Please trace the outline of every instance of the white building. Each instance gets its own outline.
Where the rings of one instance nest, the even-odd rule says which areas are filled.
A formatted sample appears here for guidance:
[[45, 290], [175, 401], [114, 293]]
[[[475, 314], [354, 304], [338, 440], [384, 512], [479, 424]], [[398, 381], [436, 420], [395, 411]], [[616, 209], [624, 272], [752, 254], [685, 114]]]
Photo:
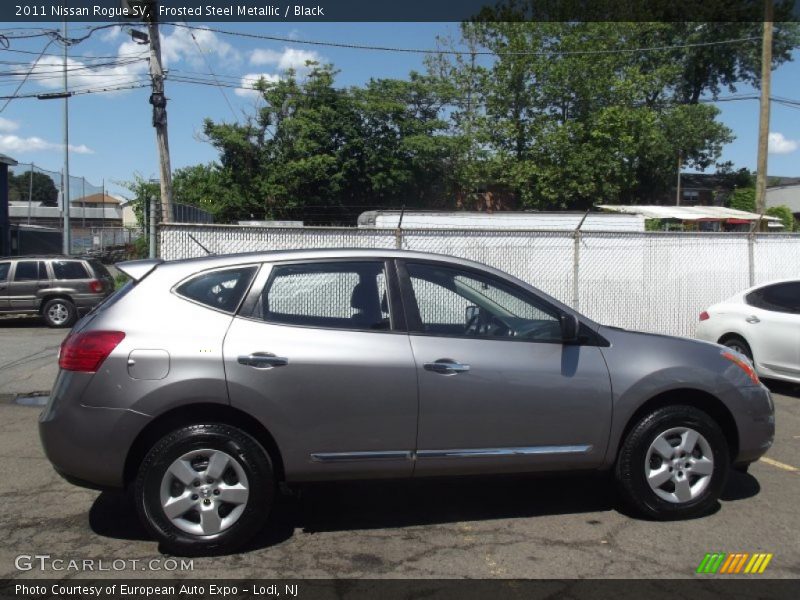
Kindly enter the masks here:
[[480, 229], [503, 230], [560, 231], [573, 231], [580, 225], [582, 231], [645, 231], [645, 217], [634, 214], [616, 214], [573, 212], [495, 212], [491, 213], [472, 211], [407, 211], [387, 210], [363, 212], [358, 219], [358, 228], [395, 229], [399, 227], [410, 229]]

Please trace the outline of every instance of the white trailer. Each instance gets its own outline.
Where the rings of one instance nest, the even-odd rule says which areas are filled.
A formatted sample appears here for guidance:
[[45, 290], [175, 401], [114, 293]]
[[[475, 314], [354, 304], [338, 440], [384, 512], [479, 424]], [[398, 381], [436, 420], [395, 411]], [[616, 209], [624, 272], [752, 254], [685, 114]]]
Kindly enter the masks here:
[[472, 211], [411, 211], [389, 210], [385, 211], [368, 211], [361, 214], [358, 219], [358, 228], [393, 229], [400, 227], [404, 229], [446, 229], [529, 230], [574, 231], [582, 221], [581, 231], [616, 232], [622, 231], [637, 232], [645, 231], [645, 219], [642, 215], [628, 214], [621, 214], [573, 212], [497, 212], [491, 213]]

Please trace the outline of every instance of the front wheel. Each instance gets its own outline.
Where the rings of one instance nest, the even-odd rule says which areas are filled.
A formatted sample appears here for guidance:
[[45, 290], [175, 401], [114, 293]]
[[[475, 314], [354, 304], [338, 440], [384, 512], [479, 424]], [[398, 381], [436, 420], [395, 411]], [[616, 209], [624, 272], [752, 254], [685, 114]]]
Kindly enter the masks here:
[[680, 405], [661, 408], [643, 417], [627, 435], [619, 452], [615, 473], [618, 485], [624, 500], [639, 513], [647, 517], [664, 520], [696, 517], [708, 513], [717, 502], [726, 481], [730, 463], [727, 441], [719, 426], [708, 414], [693, 407]]
[[139, 469], [134, 490], [138, 513], [147, 528], [168, 552], [185, 555], [197, 555], [230, 552], [245, 543], [263, 527], [273, 501], [275, 486], [273, 470], [268, 454], [254, 438], [237, 428], [221, 424], [201, 424], [177, 429], [157, 442], [145, 457]]

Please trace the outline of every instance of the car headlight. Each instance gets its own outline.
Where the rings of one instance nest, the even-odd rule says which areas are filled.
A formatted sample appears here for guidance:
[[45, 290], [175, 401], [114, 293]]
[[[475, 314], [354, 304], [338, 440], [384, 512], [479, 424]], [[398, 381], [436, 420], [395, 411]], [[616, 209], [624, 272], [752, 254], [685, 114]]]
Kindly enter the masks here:
[[760, 383], [758, 376], [750, 360], [745, 356], [731, 349], [727, 348], [720, 352], [720, 355], [724, 358], [732, 362], [745, 372], [745, 373], [755, 385]]

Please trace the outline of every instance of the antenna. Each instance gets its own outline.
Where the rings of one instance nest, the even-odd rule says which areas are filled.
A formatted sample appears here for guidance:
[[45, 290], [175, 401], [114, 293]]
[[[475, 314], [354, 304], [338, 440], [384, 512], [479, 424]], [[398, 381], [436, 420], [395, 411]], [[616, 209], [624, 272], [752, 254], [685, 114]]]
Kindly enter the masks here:
[[188, 234], [188, 237], [192, 239], [197, 245], [205, 251], [207, 255], [214, 255], [214, 253], [213, 253], [195, 238], [192, 234]]

